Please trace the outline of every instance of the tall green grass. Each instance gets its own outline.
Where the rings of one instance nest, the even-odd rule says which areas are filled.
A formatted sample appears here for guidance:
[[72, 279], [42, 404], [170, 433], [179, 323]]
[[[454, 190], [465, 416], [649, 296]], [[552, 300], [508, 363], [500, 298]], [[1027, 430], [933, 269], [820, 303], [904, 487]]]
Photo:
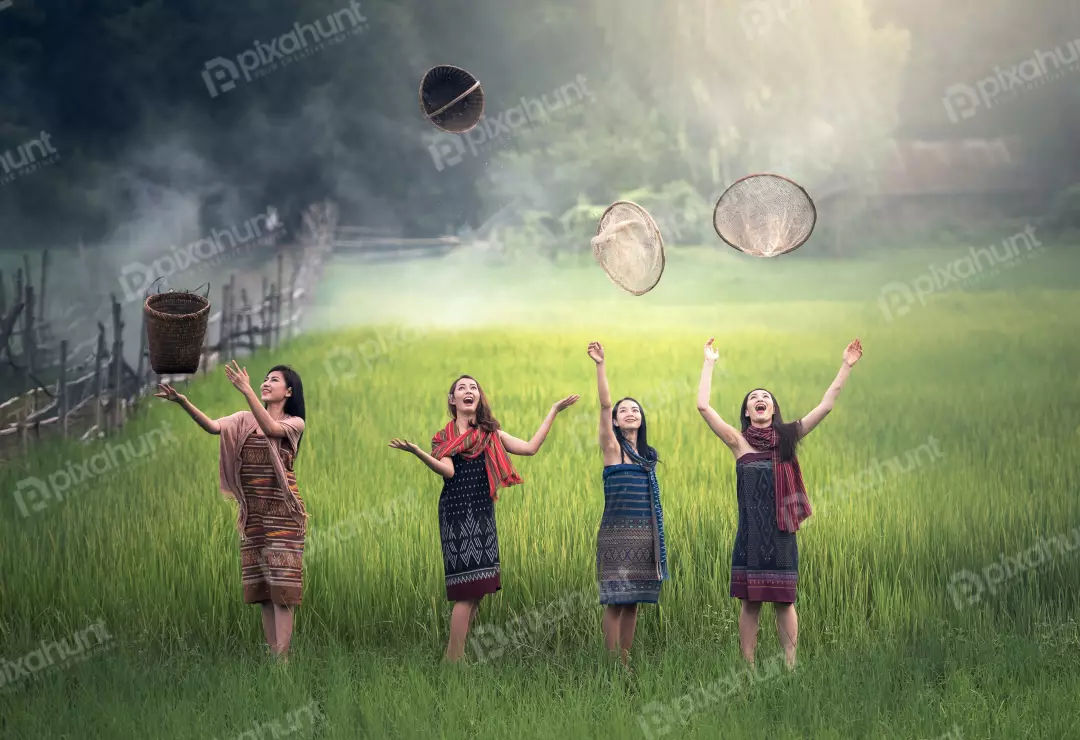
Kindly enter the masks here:
[[[241, 601], [234, 510], [217, 492], [217, 438], [202, 433], [178, 407], [157, 401], [124, 432], [134, 441], [167, 423], [177, 441], [96, 477], [68, 498], [24, 517], [11, 494], [3, 499], [0, 637], [8, 661], [102, 619], [113, 637], [103, 653], [16, 684], [0, 696], [4, 737], [232, 737], [316, 700], [324, 718], [289, 737], [644, 737], [637, 716], [655, 703], [686, 712], [669, 737], [941, 737], [957, 726], [965, 737], [1067, 737], [1077, 725], [1080, 550], [1047, 559], [958, 609], [948, 586], [960, 569], [975, 572], [1080, 526], [1076, 321], [1080, 295], [1063, 289], [948, 293], [890, 323], [874, 302], [879, 281], [840, 301], [814, 296], [797, 273], [766, 289], [775, 297], [759, 304], [709, 301], [709, 257], [694, 276], [676, 273], [677, 291], [628, 301], [589, 272], [566, 274], [583, 295], [545, 304], [534, 283], [522, 285], [519, 313], [493, 314], [476, 304], [453, 325], [454, 285], [445, 288], [446, 306], [421, 329], [371, 328], [310, 335], [245, 363], [255, 379], [276, 361], [294, 364], [304, 378], [309, 420], [296, 470], [312, 521], [292, 665], [282, 671], [263, 660], [258, 615]], [[657, 607], [641, 608], [631, 679], [603, 661], [598, 604], [579, 600], [547, 627], [520, 628], [499, 657], [470, 666], [440, 666], [448, 619], [436, 514], [441, 481], [412, 456], [386, 447], [390, 437], [403, 436], [425, 446], [446, 420], [444, 394], [458, 373], [479, 378], [504, 429], [528, 439], [555, 400], [579, 392], [583, 400], [559, 416], [538, 456], [514, 460], [526, 483], [502, 492], [497, 508], [504, 590], [482, 603], [478, 629], [508, 625], [579, 593], [595, 593], [595, 536], [603, 505], [594, 369], [584, 350], [593, 338], [605, 342], [612, 393], [641, 399], [662, 465], [659, 473], [672, 573]], [[832, 413], [799, 453], [815, 514], [800, 533], [800, 668], [695, 709], [681, 697], [738, 669], [737, 602], [727, 596], [731, 548], [737, 521], [734, 462], [693, 406], [704, 340], [715, 334], [722, 358], [713, 380], [713, 406], [731, 421], [745, 392], [763, 385], [774, 391], [788, 419], [812, 409], [836, 374], [845, 344], [860, 335], [866, 351]], [[95, 454], [99, 448], [46, 448], [0, 472], [2, 491]], [[244, 408], [241, 397], [219, 373], [184, 390], [212, 418]], [[894, 458], [909, 468], [870, 485], [852, 487], [852, 476]], [[770, 609], [764, 610], [759, 651], [762, 662], [780, 650]], [[382, 284], [384, 300], [403, 289], [384, 268], [363, 276], [363, 286]], [[1043, 258], [1046, 275], [1075, 268], [1076, 257], [1056, 252]], [[761, 264], [726, 263], [752, 285]], [[337, 293], [322, 310], [372, 301]], [[858, 284], [859, 265], [847, 263], [844, 283]], [[941, 456], [921, 454], [932, 437]]]

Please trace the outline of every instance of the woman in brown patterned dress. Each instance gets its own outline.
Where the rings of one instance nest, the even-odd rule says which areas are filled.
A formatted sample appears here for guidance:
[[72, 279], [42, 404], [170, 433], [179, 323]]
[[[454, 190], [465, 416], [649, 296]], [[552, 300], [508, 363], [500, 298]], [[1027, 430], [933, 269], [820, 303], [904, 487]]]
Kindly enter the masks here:
[[179, 403], [204, 431], [221, 436], [219, 481], [223, 494], [238, 501], [238, 529], [241, 535], [241, 566], [244, 603], [260, 604], [266, 641], [274, 655], [286, 660], [293, 629], [293, 611], [302, 600], [302, 562], [307, 516], [292, 467], [306, 423], [302, 383], [298, 373], [282, 364], [270, 369], [261, 387], [261, 397], [255, 394], [246, 371], [234, 362], [224, 368], [229, 381], [245, 396], [250, 409], [212, 420], [166, 383], [155, 396]]

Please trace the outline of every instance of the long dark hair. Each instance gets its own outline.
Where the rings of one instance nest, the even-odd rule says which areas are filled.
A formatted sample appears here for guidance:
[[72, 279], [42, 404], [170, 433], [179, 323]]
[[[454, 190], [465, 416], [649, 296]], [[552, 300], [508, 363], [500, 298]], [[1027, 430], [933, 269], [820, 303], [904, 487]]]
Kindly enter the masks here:
[[457, 384], [464, 379], [473, 380], [477, 385], [479, 397], [474, 421], [470, 425], [481, 429], [486, 432], [496, 432], [501, 428], [499, 422], [494, 416], [489, 405], [485, 394], [479, 382], [473, 377], [469, 375], [460, 375], [451, 385], [448, 394], [447, 406], [450, 417], [456, 420], [456, 413], [454, 405], [448, 398], [453, 396]]
[[[299, 374], [288, 365], [276, 365], [267, 372], [267, 376], [276, 371], [280, 372], [284, 378], [286, 387], [292, 390], [292, 395], [286, 398], [283, 410], [285, 414], [306, 420], [306, 412], [302, 381]], [[297, 442], [297, 454], [303, 432]]]
[[647, 443], [647, 428], [645, 412], [641, 404], [635, 399], [631, 397], [624, 397], [614, 404], [612, 411], [612, 424], [615, 435], [621, 446], [625, 439], [620, 428], [615, 423], [620, 404], [626, 401], [630, 401], [637, 405], [641, 413], [641, 420], [637, 435], [637, 443], [638, 453], [645, 459], [650, 461], [659, 462], [658, 452]]
[[776, 429], [779, 437], [780, 460], [785, 462], [789, 461], [795, 456], [799, 438], [797, 422], [784, 422], [781, 411], [780, 404], [775, 395], [766, 388], [758, 388], [749, 392], [743, 400], [740, 412], [741, 429], [744, 433], [751, 425], [747, 412], [747, 406], [750, 395], [758, 390], [766, 391], [772, 398], [774, 409], [771, 426]]

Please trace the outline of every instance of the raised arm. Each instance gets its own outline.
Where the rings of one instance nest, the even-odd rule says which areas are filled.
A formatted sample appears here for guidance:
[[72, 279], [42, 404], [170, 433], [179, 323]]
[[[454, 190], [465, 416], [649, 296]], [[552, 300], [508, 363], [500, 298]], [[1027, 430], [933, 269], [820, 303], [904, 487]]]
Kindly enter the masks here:
[[226, 375], [230, 382], [239, 390], [246, 400], [253, 415], [262, 432], [268, 437], [287, 437], [288, 433], [284, 425], [272, 418], [259, 397], [251, 386], [246, 368], [241, 368], [235, 360], [224, 366]]
[[179, 393], [169, 384], [159, 384], [159, 392], [154, 396], [176, 403], [181, 406], [198, 425], [205, 431], [214, 435], [220, 434], [220, 424], [215, 420], [211, 419], [203, 412], [196, 407], [183, 395]]
[[697, 400], [697, 409], [710, 428], [734, 453], [738, 454], [739, 450], [747, 445], [739, 431], [723, 420], [720, 416], [711, 406], [711, 383], [714, 366], [719, 357], [718, 351], [713, 348], [714, 338], [710, 338], [704, 348], [704, 362], [699, 384]]
[[532, 456], [538, 452], [544, 441], [556, 416], [563, 410], [576, 403], [581, 396], [574, 394], [554, 403], [537, 431], [530, 440], [526, 442], [515, 437], [500, 429], [498, 433], [506, 451], [511, 454], [522, 456]]
[[447, 479], [453, 478], [455, 472], [453, 462], [450, 457], [446, 457], [439, 459], [434, 457], [420, 448], [419, 446], [405, 439], [395, 438], [390, 441], [389, 447], [407, 451], [413, 454], [421, 460], [431, 470]]
[[588, 348], [589, 357], [593, 360], [596, 365], [598, 398], [600, 407], [599, 432], [599, 442], [602, 452], [607, 456], [620, 456], [619, 444], [615, 436], [612, 424], [612, 402], [606, 372], [605, 356], [603, 346], [598, 342], [591, 342]]
[[844, 350], [842, 365], [836, 377], [825, 394], [820, 404], [800, 420], [800, 437], [805, 437], [831, 412], [847, 380], [854, 365], [858, 362], [862, 355], [861, 341], [857, 338]]

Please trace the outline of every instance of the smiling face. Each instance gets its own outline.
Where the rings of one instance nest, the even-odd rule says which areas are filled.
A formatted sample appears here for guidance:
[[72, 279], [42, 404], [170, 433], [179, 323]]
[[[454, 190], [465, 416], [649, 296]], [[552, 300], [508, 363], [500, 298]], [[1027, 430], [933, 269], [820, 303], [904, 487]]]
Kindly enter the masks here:
[[456, 382], [449, 397], [449, 401], [456, 414], [475, 415], [481, 402], [481, 391], [477, 382], [473, 378], [463, 377]]
[[265, 403], [284, 402], [284, 400], [292, 395], [291, 389], [288, 388], [284, 374], [280, 371], [273, 371], [266, 376], [261, 388], [261, 400]]
[[641, 425], [642, 413], [638, 404], [631, 400], [624, 400], [619, 403], [615, 411], [615, 426], [624, 431], [634, 429], [639, 429]]
[[747, 399], [743, 414], [748, 417], [751, 423], [760, 426], [766, 426], [771, 423], [775, 408], [774, 400], [768, 390], [758, 389], [750, 393]]

